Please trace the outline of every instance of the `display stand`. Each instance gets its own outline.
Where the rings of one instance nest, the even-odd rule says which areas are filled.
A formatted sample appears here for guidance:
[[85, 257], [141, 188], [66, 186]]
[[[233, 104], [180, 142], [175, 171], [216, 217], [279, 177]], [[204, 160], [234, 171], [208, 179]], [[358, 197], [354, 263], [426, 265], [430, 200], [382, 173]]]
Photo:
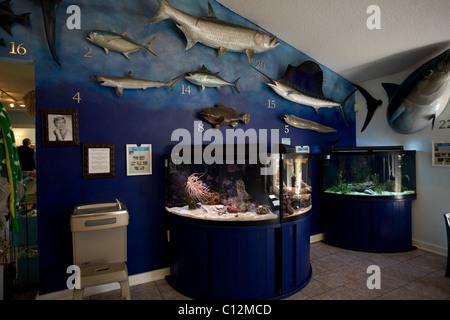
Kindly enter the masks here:
[[359, 198], [343, 195], [331, 195], [327, 194], [323, 196], [325, 223], [325, 237], [324, 242], [331, 245], [352, 250], [374, 252], [400, 252], [409, 251], [416, 248], [412, 245], [411, 214], [411, 202], [416, 198], [391, 199]]
[[286, 297], [300, 290], [307, 285], [311, 277], [310, 252], [310, 211], [299, 216], [294, 220], [287, 223], [263, 224], [256, 225], [252, 224], [220, 223], [186, 218], [173, 215], [169, 216], [171, 259], [171, 272], [167, 279], [168, 283], [175, 289], [186, 296], [196, 299], [244, 299], [248, 300], [267, 299], [277, 299]]

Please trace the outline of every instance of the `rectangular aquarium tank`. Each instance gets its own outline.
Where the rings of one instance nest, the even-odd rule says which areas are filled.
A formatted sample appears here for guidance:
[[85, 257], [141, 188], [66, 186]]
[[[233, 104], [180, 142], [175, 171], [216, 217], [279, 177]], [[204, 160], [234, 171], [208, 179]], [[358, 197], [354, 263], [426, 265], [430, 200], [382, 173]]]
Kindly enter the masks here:
[[323, 191], [328, 194], [336, 194], [360, 197], [368, 197], [399, 198], [416, 197], [416, 178], [415, 151], [406, 151], [401, 147], [365, 147], [343, 148], [332, 148], [331, 152], [324, 154], [323, 165]]
[[[266, 154], [266, 162], [255, 156], [259, 154], [258, 150], [246, 145], [241, 148], [235, 145], [231, 156], [229, 150], [223, 145], [223, 160], [208, 164], [204, 161], [185, 161], [177, 164], [171, 155], [166, 156], [165, 188], [165, 203], [166, 211], [179, 216], [210, 221], [228, 221], [232, 222], [247, 221], [270, 223], [279, 223], [281, 219], [300, 215], [311, 210], [311, 171], [309, 159], [309, 154], [288, 153], [292, 150], [279, 146], [280, 153]], [[193, 150], [192, 160], [196, 157]], [[205, 150], [203, 146], [201, 153]]]

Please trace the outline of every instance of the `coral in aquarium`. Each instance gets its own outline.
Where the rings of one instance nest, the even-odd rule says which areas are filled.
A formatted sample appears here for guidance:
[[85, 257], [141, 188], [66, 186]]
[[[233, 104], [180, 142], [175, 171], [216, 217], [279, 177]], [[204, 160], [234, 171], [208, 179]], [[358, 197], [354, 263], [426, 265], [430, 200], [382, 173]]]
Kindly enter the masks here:
[[199, 173], [192, 173], [188, 178], [186, 184], [185, 191], [186, 189], [186, 194], [195, 201], [200, 202], [207, 202], [211, 195], [209, 191], [209, 187], [203, 182], [199, 179], [203, 176]]

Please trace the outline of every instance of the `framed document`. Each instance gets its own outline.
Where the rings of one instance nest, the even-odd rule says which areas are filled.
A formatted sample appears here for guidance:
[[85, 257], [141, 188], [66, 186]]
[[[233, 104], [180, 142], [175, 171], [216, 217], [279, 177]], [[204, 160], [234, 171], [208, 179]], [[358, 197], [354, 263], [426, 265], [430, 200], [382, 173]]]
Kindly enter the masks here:
[[112, 143], [83, 143], [83, 178], [96, 178], [115, 177], [115, 145]]
[[127, 170], [127, 175], [131, 176], [132, 175], [151, 175], [152, 173], [151, 145], [152, 144], [143, 144], [139, 145], [133, 144], [126, 144]]

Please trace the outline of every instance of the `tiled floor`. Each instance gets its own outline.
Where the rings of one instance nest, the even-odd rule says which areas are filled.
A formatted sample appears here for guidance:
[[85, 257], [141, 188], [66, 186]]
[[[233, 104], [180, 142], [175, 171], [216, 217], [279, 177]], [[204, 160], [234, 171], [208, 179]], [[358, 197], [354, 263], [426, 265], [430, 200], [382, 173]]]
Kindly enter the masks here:
[[[450, 277], [445, 277], [446, 257], [430, 253], [419, 249], [408, 252], [392, 254], [369, 253], [347, 250], [327, 245], [321, 242], [311, 243], [311, 252], [312, 278], [305, 288], [293, 295], [286, 300], [369, 300], [373, 299], [386, 300], [450, 300]], [[164, 279], [143, 284], [132, 286], [130, 290], [132, 300], [173, 300], [190, 299], [174, 290]], [[369, 290], [367, 286], [367, 280], [373, 273], [367, 273], [367, 268], [371, 265], [379, 266], [381, 277], [381, 288]], [[119, 295], [119, 289], [109, 292], [95, 295], [87, 298], [93, 300], [103, 300]], [[22, 295], [19, 299], [30, 299], [29, 295]]]
[[[446, 257], [441, 256], [418, 249], [410, 252], [391, 254], [369, 253], [352, 251], [330, 246], [320, 242], [311, 244], [311, 263], [313, 271], [312, 279], [306, 287], [297, 293], [287, 298], [289, 300], [366, 300], [370, 299], [393, 300], [450, 300], [450, 278], [445, 277]], [[131, 300], [172, 300], [189, 299], [176, 291], [164, 280], [160, 280], [131, 287]], [[381, 288], [369, 290], [366, 281], [373, 273], [367, 273], [367, 268], [371, 265], [379, 266], [381, 277]], [[119, 292], [110, 292], [93, 296], [90, 299], [105, 299]]]

